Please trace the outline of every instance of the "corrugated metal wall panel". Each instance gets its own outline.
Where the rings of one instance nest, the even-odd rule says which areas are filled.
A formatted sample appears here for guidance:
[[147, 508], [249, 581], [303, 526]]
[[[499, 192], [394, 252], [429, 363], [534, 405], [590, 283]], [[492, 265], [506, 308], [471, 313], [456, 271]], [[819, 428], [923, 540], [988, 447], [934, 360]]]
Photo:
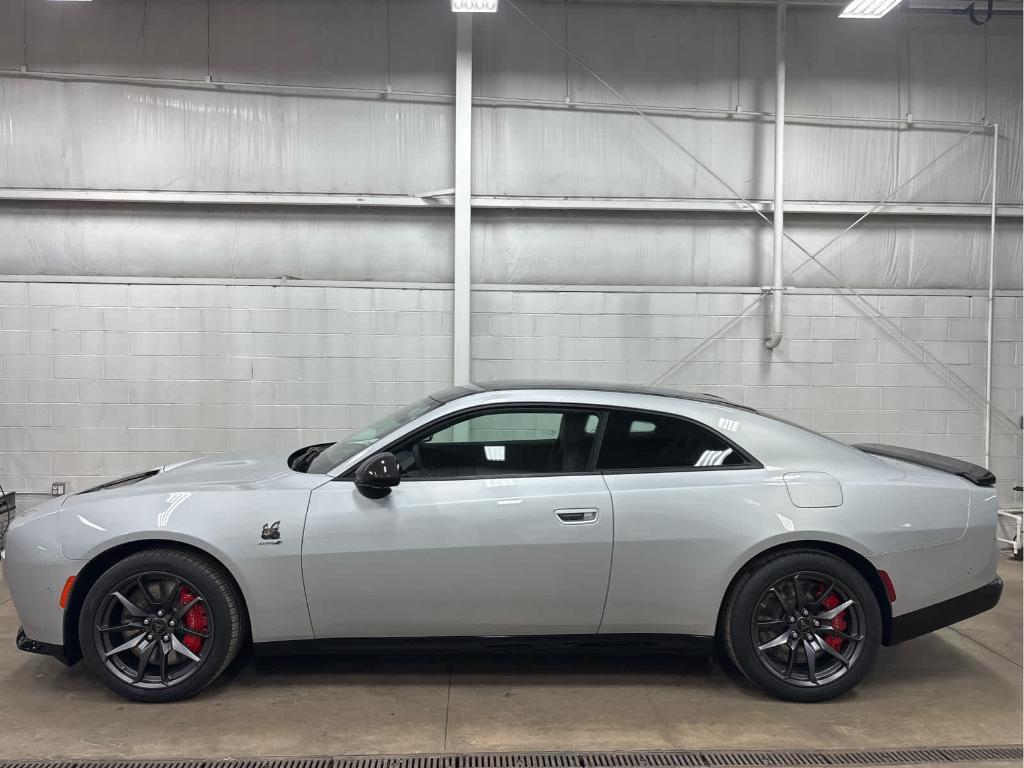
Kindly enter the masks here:
[[[535, 98], [564, 100], [566, 92], [566, 63], [564, 54], [555, 46], [545, 39], [520, 16], [511, 10], [503, 9], [501, 13], [494, 15], [481, 15], [474, 22], [474, 94], [507, 98]], [[563, 4], [525, 0], [519, 5], [550, 34], [561, 42], [565, 41], [565, 9]]]
[[[5, 112], [14, 116], [0, 151], [0, 167], [5, 185], [304, 191], [405, 192], [443, 187], [451, 183], [449, 106], [328, 99], [6, 80], [1, 91]], [[873, 25], [839, 23], [823, 9], [792, 9], [789, 51], [789, 111], [978, 121], [987, 113], [1006, 122], [1003, 198], [1019, 201], [1020, 107], [1019, 32], [1003, 22], [984, 32], [950, 16], [895, 16]], [[452, 14], [413, 0], [394, 0], [389, 22], [382, 3], [273, 2], [245, 3], [223, 0], [210, 5], [210, 68], [214, 79], [382, 89], [390, 76], [393, 88], [451, 89]], [[637, 103], [772, 110], [772, 14], [764, 9], [657, 6], [629, 7], [527, 3], [525, 9], [611, 81]], [[635, 116], [485, 107], [477, 109], [476, 186], [481, 193], [594, 195], [721, 196], [724, 190]], [[203, 78], [207, 68], [205, 4], [195, 0], [145, 5], [122, 0], [92, 7], [29, 4], [29, 68], [104, 75]], [[957, 131], [791, 124], [786, 194], [793, 199], [881, 199], [898, 176], [905, 180], [961, 135]], [[615, 102], [615, 97], [514, 13], [508, 10], [477, 25], [476, 88], [483, 95]], [[771, 126], [741, 119], [678, 117], [658, 120], [743, 195], [766, 197], [771, 183]], [[984, 137], [978, 136], [902, 194], [907, 201], [983, 201], [988, 180]], [[11, 69], [19, 64], [22, 4], [6, 0], [1, 5]]]
[[[304, 279], [449, 282], [452, 278], [450, 210], [349, 211], [342, 209], [216, 209], [72, 206], [34, 206], [0, 207], [0, 241], [5, 243], [5, 271], [10, 274], [183, 277], [275, 278], [287, 275]], [[474, 283], [571, 284], [582, 282], [595, 285], [708, 286], [761, 285], [771, 249], [771, 228], [751, 216], [707, 215], [478, 211], [473, 227]], [[881, 218], [867, 221], [827, 250], [821, 261], [855, 288], [982, 289], [987, 286], [988, 222], [977, 219], [918, 218], [909, 222]], [[997, 228], [996, 288], [1020, 289], [1021, 249], [1020, 227], [1007, 221]], [[850, 218], [790, 215], [789, 234], [812, 253], [827, 244]], [[800, 287], [833, 286], [835, 281], [811, 264], [786, 280]], [[786, 271], [796, 270], [807, 257], [793, 244], [786, 242]]]
[[345, 87], [384, 88], [386, 83], [387, 57], [387, 30], [385, 4], [376, 0], [348, 0], [342, 3], [331, 0], [220, 0], [211, 4], [211, 69], [215, 80]]
[[1024, 185], [1021, 141], [1024, 106], [1024, 69], [1021, 65], [1022, 37], [1020, 24], [1001, 24], [987, 26], [986, 85], [987, 102], [986, 111], [988, 118], [999, 122], [1001, 132], [998, 195], [1000, 201], [1020, 201]]
[[58, 206], [0, 206], [0, 242], [4, 243], [3, 269], [8, 274], [90, 275], [172, 277], [278, 278], [284, 275], [308, 279], [451, 282], [451, 240], [450, 211], [374, 211], [337, 209], [301, 210], [254, 208], [185, 208]]
[[422, 0], [388, 0], [390, 8], [389, 45], [391, 86], [397, 90], [455, 93], [454, 75], [455, 22], [445, 3], [422, 2]]
[[[899, 78], [900, 17], [882, 19], [878, 24], [837, 24], [834, 9], [809, 9], [793, 14], [788, 28], [786, 111], [798, 114], [825, 114], [898, 118], [901, 114]], [[798, 199], [846, 199], [876, 201], [884, 198], [895, 185], [899, 133], [890, 126], [862, 124], [849, 125], [793, 123], [786, 126], [787, 144], [785, 190], [787, 197]]]
[[[24, 3], [27, 14], [27, 64], [29, 69], [86, 74], [203, 79], [207, 73], [206, 1], [202, 0], [159, 0], [143, 3], [132, 0], [107, 0], [101, 3], [66, 6], [48, 2]], [[21, 8], [22, 4], [8, 1], [5, 6]], [[21, 62], [21, 45], [17, 45], [18, 66]]]
[[[761, 266], [771, 260], [771, 227], [752, 216], [648, 214], [643, 215], [488, 212], [477, 213], [474, 226], [474, 280], [479, 283], [719, 286], [757, 285], [764, 280]], [[986, 220], [929, 218], [906, 219], [871, 218], [827, 249], [820, 260], [855, 288], [960, 288], [980, 290], [987, 287], [988, 224]], [[787, 228], [793, 239], [814, 254], [851, 222], [850, 217], [787, 216]], [[997, 288], [1020, 289], [1021, 261], [1021, 232], [1015, 223], [1000, 223], [997, 235]], [[815, 265], [807, 265], [787, 279], [787, 284], [801, 287], [834, 286], [836, 282]], [[786, 243], [784, 264], [789, 275], [808, 258], [791, 242]]]
[[[603, 5], [572, 5], [568, 6], [569, 48], [635, 103], [663, 106], [693, 106], [705, 108], [730, 109], [737, 103], [738, 56], [737, 12], [735, 8], [692, 5]], [[574, 63], [570, 67], [570, 95], [573, 100], [618, 103], [618, 99], [587, 72]]]
[[[905, 109], [917, 119], [977, 122], [985, 118], [985, 32], [962, 18], [926, 15], [909, 15], [903, 20], [906, 30], [908, 103]], [[931, 172], [900, 195], [901, 200], [940, 201], [960, 200], [977, 202], [983, 199], [991, 168], [989, 140], [972, 137]], [[900, 178], [904, 181], [963, 135], [959, 131], [929, 130], [903, 133], [900, 148]]]
[[414, 193], [452, 185], [452, 122], [450, 105], [215, 92], [204, 90], [83, 82], [69, 83], [0, 79], [0, 114], [7, 116], [0, 124], [0, 176], [5, 186], [23, 187], [305, 192]]
[[0, 5], [0, 70], [17, 70], [23, 64], [25, 7], [23, 3], [15, 3], [10, 0], [4, 0]]

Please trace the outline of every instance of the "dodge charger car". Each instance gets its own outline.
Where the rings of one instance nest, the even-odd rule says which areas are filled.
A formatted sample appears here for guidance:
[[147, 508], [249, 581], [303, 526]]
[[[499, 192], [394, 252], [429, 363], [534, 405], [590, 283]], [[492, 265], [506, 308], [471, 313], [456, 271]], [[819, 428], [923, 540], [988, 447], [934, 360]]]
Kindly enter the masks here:
[[133, 700], [168, 701], [192, 696], [216, 679], [246, 643], [266, 652], [421, 646], [572, 648], [628, 644], [636, 648], [710, 650], [717, 644], [755, 686], [782, 699], [817, 702], [843, 694], [866, 675], [879, 650], [988, 609], [998, 602], [995, 478], [982, 467], [928, 453], [877, 445], [850, 446], [716, 397], [652, 389], [512, 382], [459, 387], [429, 396], [340, 441], [260, 456], [209, 456], [136, 474], [37, 506], [10, 524], [4, 571], [22, 625], [17, 647], [75, 663], [80, 657], [109, 688]]

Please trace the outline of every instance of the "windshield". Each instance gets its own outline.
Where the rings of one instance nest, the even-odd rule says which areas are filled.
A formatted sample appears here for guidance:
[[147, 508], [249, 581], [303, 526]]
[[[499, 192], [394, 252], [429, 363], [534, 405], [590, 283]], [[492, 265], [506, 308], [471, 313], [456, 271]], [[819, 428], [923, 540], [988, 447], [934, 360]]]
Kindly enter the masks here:
[[341, 441], [331, 444], [319, 452], [302, 471], [315, 474], [324, 474], [356, 454], [373, 443], [440, 405], [437, 400], [427, 397], [390, 414], [354, 433]]

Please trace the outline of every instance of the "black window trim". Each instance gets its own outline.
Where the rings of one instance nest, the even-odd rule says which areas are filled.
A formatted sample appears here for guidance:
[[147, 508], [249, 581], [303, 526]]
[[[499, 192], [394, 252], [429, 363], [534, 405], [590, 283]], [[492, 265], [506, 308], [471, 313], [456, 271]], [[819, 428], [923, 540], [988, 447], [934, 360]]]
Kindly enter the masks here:
[[639, 408], [620, 406], [611, 406], [606, 409], [609, 415], [613, 412], [637, 413], [658, 417], [680, 420], [705, 430], [715, 436], [732, 449], [734, 453], [744, 458], [744, 462], [740, 464], [713, 466], [655, 467], [647, 468], [630, 468], [598, 470], [601, 474], [644, 474], [667, 473], [698, 472], [733, 470], [763, 469], [764, 465], [748, 451], [742, 448], [733, 441], [711, 426], [688, 416], [645, 408]]
[[[481, 479], [510, 479], [530, 477], [549, 477], [595, 475], [602, 474], [594, 468], [596, 463], [599, 438], [603, 433], [603, 426], [607, 416], [607, 409], [602, 406], [592, 406], [576, 403], [555, 403], [547, 402], [492, 403], [475, 406], [441, 417], [394, 441], [375, 453], [392, 452], [395, 447], [410, 440], [418, 439], [425, 435], [442, 430], [467, 418], [473, 418], [481, 414], [514, 412], [523, 410], [567, 412], [574, 411], [597, 415], [600, 419], [586, 470], [575, 472], [539, 472], [457, 476], [453, 477], [403, 477], [401, 482], [443, 481]], [[357, 464], [335, 480], [353, 480], [358, 468]]]
[[[480, 404], [436, 419], [393, 441], [373, 454], [392, 451], [399, 444], [445, 428], [480, 413], [500, 413], [526, 409], [568, 411], [581, 411], [598, 415], [600, 419], [586, 470], [577, 472], [539, 472], [447, 477], [403, 477], [401, 482], [446, 481], [458, 481], [486, 479], [514, 479], [532, 477], [545, 477], [702, 472], [710, 471], [763, 469], [764, 465], [747, 451], [717, 430], [698, 420], [678, 414], [649, 409], [620, 406], [590, 405], [583, 403], [528, 401], [530, 402]], [[721, 440], [746, 460], [742, 464], [711, 466], [634, 468], [598, 470], [596, 466], [608, 422], [613, 413], [635, 413], [681, 420], [706, 430]], [[359, 465], [358, 463], [332, 481], [353, 481]]]

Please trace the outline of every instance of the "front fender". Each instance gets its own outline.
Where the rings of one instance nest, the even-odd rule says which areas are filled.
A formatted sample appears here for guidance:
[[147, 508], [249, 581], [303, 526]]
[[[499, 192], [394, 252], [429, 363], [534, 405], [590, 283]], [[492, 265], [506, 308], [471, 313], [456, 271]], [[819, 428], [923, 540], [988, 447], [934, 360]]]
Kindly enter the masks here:
[[[161, 541], [182, 544], [206, 553], [228, 571], [241, 589], [249, 614], [254, 641], [280, 641], [312, 638], [302, 579], [301, 564], [301, 541], [309, 490], [301, 488], [265, 489], [258, 492], [210, 489], [139, 494], [71, 497], [59, 513], [60, 537], [63, 555], [82, 567], [116, 548], [137, 543], [158, 547]], [[261, 536], [264, 524], [280, 521], [278, 539], [264, 540]]]

